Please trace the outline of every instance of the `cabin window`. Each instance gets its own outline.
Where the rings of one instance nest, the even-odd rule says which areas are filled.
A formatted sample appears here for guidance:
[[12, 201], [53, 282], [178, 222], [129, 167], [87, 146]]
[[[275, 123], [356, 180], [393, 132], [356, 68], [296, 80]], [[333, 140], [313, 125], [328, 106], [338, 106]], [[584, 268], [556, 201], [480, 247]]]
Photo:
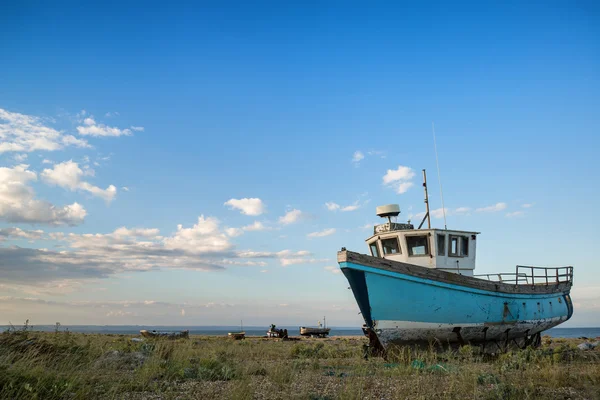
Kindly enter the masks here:
[[458, 257], [467, 257], [469, 253], [468, 249], [469, 247], [469, 238], [464, 236], [454, 236], [450, 235], [450, 241], [449, 256]]
[[452, 236], [451, 234], [450, 238], [449, 255], [450, 256], [458, 257], [459, 255], [459, 237], [457, 236]]
[[467, 255], [468, 257], [469, 239], [468, 237], [461, 237], [461, 255], [466, 257]]
[[406, 239], [409, 256], [423, 256], [429, 254], [428, 241], [428, 236], [407, 236]]
[[380, 255], [379, 250], [377, 245], [377, 241], [370, 243], [370, 245], [371, 255], [375, 257], [380, 257]]
[[382, 239], [381, 241], [384, 255], [395, 254], [401, 253], [398, 240], [396, 237], [392, 238]]
[[446, 242], [446, 235], [442, 234], [438, 234], [437, 237], [437, 252], [438, 256], [444, 256], [446, 252], [445, 248]]

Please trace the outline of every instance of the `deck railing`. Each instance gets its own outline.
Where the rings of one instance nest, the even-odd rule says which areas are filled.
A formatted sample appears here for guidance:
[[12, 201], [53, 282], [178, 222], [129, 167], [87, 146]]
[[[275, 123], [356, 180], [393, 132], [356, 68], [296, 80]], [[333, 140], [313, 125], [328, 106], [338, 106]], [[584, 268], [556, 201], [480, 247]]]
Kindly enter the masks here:
[[523, 266], [517, 265], [515, 273], [478, 274], [473, 277], [504, 283], [510, 283], [518, 285], [550, 285], [562, 283], [570, 283], [573, 279], [573, 266], [559, 267], [545, 267]]

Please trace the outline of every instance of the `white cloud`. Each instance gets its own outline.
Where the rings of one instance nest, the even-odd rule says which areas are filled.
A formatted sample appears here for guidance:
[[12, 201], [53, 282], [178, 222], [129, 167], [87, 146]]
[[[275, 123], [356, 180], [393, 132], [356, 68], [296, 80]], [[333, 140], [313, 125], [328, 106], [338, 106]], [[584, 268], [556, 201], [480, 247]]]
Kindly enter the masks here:
[[129, 229], [125, 227], [121, 227], [116, 229], [112, 234], [116, 237], [136, 237], [155, 238], [159, 236], [159, 229], [153, 228], [137, 228]]
[[507, 204], [503, 202], [500, 202], [493, 205], [476, 209], [475, 211], [478, 212], [498, 212], [503, 210], [507, 208]]
[[326, 202], [325, 205], [328, 210], [332, 211], [336, 211], [340, 209], [342, 207], [338, 204], [333, 202]]
[[110, 311], [105, 314], [106, 317], [125, 317], [129, 318], [133, 316], [135, 316], [137, 315], [133, 312], [121, 310], [116, 310], [114, 311]]
[[43, 159], [42, 163], [45, 164], [53, 164], [53, 161], [47, 159]]
[[0, 108], [0, 153], [7, 152], [18, 152], [51, 151], [59, 150], [67, 146], [86, 147], [90, 147], [88, 143], [84, 140], [75, 139], [69, 135], [64, 135], [59, 131], [45, 125], [40, 118], [28, 115], [10, 112]]
[[0, 168], [0, 219], [13, 223], [27, 223], [57, 225], [77, 225], [81, 223], [87, 214], [85, 210], [80, 204], [76, 203], [61, 207], [56, 206], [48, 202], [36, 199], [34, 191], [27, 183], [37, 180], [37, 174], [27, 169], [28, 165], [18, 165], [12, 168], [8, 168], [4, 167]]
[[241, 228], [226, 228], [225, 231], [226, 234], [231, 237], [236, 237], [242, 235], [244, 232], [261, 231], [271, 230], [272, 228], [265, 226], [261, 221], [256, 221], [249, 225], [245, 226]]
[[77, 138], [72, 135], [65, 135], [62, 140], [64, 145], [77, 147], [84, 148], [91, 148], [92, 146], [88, 144], [87, 140]]
[[144, 127], [136, 126], [131, 126], [130, 129], [134, 131], [144, 131]]
[[355, 151], [352, 158], [352, 162], [357, 163], [358, 163], [365, 158], [364, 154], [360, 151]]
[[234, 199], [232, 198], [223, 204], [228, 206], [232, 209], [238, 209], [243, 214], [251, 216], [257, 216], [263, 214], [265, 211], [265, 206], [260, 198], [250, 198]]
[[368, 155], [369, 157], [376, 156], [377, 156], [382, 159], [385, 159], [386, 157], [385, 151], [370, 150], [365, 153], [361, 151], [357, 151], [353, 153], [352, 162], [353, 162], [355, 166], [359, 166], [361, 161], [365, 159]]
[[388, 169], [386, 173], [383, 178], [383, 183], [387, 185], [393, 182], [400, 181], [406, 181], [410, 180], [414, 177], [415, 173], [410, 167], [402, 166], [398, 166], [398, 168], [394, 170]]
[[408, 191], [414, 184], [411, 182], [401, 182], [396, 185], [396, 190], [398, 194], [402, 194]]
[[333, 235], [336, 231], [336, 229], [334, 228], [330, 228], [322, 231], [313, 232], [308, 234], [307, 237], [312, 238], [319, 237], [323, 237]]
[[238, 252], [237, 255], [240, 258], [274, 258], [279, 260], [282, 266], [287, 266], [297, 264], [308, 264], [329, 261], [326, 259], [320, 259], [310, 258], [311, 254], [309, 251], [299, 251], [295, 252], [288, 250], [283, 250], [278, 252], [266, 252], [246, 251]]
[[367, 155], [372, 156], [378, 156], [383, 159], [387, 158], [386, 157], [385, 151], [381, 151], [373, 150], [367, 152]]
[[471, 208], [467, 207], [459, 207], [454, 210], [454, 214], [468, 214], [471, 210]]
[[264, 273], [268, 273], [268, 270], [264, 269], [266, 270], [262, 270], [259, 272]]
[[255, 221], [254, 223], [243, 227], [242, 229], [245, 231], [261, 231], [268, 230], [269, 228], [265, 226], [262, 222], [258, 221]]
[[228, 259], [224, 259], [220, 261], [223, 264], [241, 266], [258, 266], [263, 267], [267, 266], [267, 263], [262, 261], [241, 261]]
[[283, 216], [279, 218], [279, 222], [285, 225], [291, 224], [296, 222], [300, 220], [304, 215], [301, 210], [296, 209], [292, 209], [294, 210], [289, 211]]
[[180, 314], [181, 312], [181, 316], [185, 316], [186, 312], [185, 313], [185, 309], [182, 308]]
[[132, 134], [132, 130], [137, 131], [142, 131], [145, 129], [143, 127], [133, 126], [131, 128], [127, 128], [123, 129], [115, 127], [111, 127], [104, 124], [98, 123], [95, 120], [91, 115], [83, 120], [83, 125], [77, 126], [77, 130], [79, 134], [85, 136], [108, 137], [118, 137], [123, 135], [127, 136]]
[[337, 210], [344, 212], [354, 211], [360, 208], [361, 204], [357, 201], [351, 205], [345, 206], [340, 206], [339, 204], [332, 202], [326, 202], [325, 204], [326, 208], [330, 211], [339, 211]]
[[17, 162], [21, 163], [25, 161], [28, 157], [28, 155], [24, 153], [20, 154], [15, 154], [13, 157], [13, 159]]
[[77, 130], [80, 135], [89, 136], [95, 136], [110, 137], [108, 136], [116, 137], [124, 135], [131, 135], [131, 129], [122, 129], [114, 127], [110, 127], [103, 124], [98, 125], [84, 126], [78, 126]]
[[59, 164], [55, 164], [52, 169], [44, 169], [40, 176], [46, 183], [59, 186], [73, 191], [78, 190], [86, 191], [95, 196], [100, 197], [109, 202], [113, 200], [116, 194], [117, 190], [114, 185], [109, 185], [106, 189], [102, 189], [87, 182], [82, 180], [82, 176], [91, 174], [83, 171], [78, 164], [71, 160]]
[[241, 235], [244, 233], [243, 229], [239, 228], [226, 228], [225, 231], [226, 234], [231, 237], [236, 237]]
[[383, 177], [383, 184], [391, 187], [395, 188], [397, 193], [402, 194], [409, 190], [414, 184], [410, 181], [415, 177], [415, 173], [410, 167], [402, 166], [398, 166], [396, 170], [388, 169], [386, 173]]
[[[468, 215], [472, 208], [466, 207], [460, 207], [453, 209], [445, 208], [446, 216], [459, 215]], [[430, 210], [430, 214], [432, 218], [441, 219], [444, 217], [444, 209], [440, 208]], [[421, 212], [414, 215], [415, 218], [421, 219], [425, 216], [425, 212]]]
[[530, 208], [534, 206], [534, 204], [532, 203], [525, 203], [524, 205], [523, 203], [521, 207], [526, 208]]
[[439, 219], [443, 218], [445, 210], [447, 216], [449, 214], [449, 210], [448, 209], [438, 208], [439, 209], [430, 210], [430, 213], [433, 218], [437, 218]]
[[281, 258], [280, 261], [281, 265], [284, 266], [294, 265], [301, 264], [307, 264], [320, 263], [328, 261], [327, 259], [301, 258]]
[[125, 186], [124, 185], [121, 189], [126, 192], [130, 191], [131, 190], [127, 187]]
[[342, 272], [340, 268], [335, 266], [325, 266], [324, 269], [325, 270], [334, 274], [341, 274]]
[[109, 118], [114, 116], [118, 116], [120, 115], [119, 112], [107, 112], [105, 115], [105, 117]]
[[506, 216], [510, 218], [511, 217], [516, 217], [524, 215], [524, 211], [516, 211], [512, 212], [506, 213]]
[[223, 252], [230, 249], [232, 246], [227, 236], [219, 231], [219, 221], [213, 217], [205, 218], [202, 214], [198, 219], [198, 222], [191, 228], [185, 228], [180, 224], [177, 231], [173, 237], [165, 238], [165, 247], [169, 249], [177, 249], [184, 250], [191, 253], [214, 253]]
[[63, 282], [71, 287], [82, 280], [104, 278], [118, 273], [134, 271], [145, 271], [158, 268], [180, 268], [207, 271], [224, 269], [223, 264], [220, 260], [224, 257], [234, 260], [240, 259], [234, 253], [226, 250], [232, 247], [227, 238], [218, 230], [218, 222], [213, 218], [200, 216], [197, 224], [190, 228], [183, 228], [180, 224], [176, 233], [168, 237], [160, 237], [158, 229], [130, 228], [122, 227], [109, 234], [59, 234], [55, 231], [47, 237], [65, 244], [60, 251], [14, 247], [0, 247], [0, 282], [5, 282], [23, 285], [45, 285], [51, 282]]
[[13, 227], [7, 228], [0, 229], [0, 241], [12, 238], [24, 239], [37, 240], [42, 238], [44, 231], [40, 230], [23, 230], [17, 227]]
[[34, 291], [44, 291], [61, 286], [63, 292], [80, 287], [83, 281], [105, 278], [117, 274], [129, 272], [173, 268], [206, 271], [222, 270], [228, 265], [266, 267], [266, 262], [256, 258], [270, 258], [278, 260], [282, 266], [323, 262], [328, 260], [312, 258], [311, 253], [305, 250], [299, 251], [284, 250], [277, 252], [232, 251], [233, 245], [219, 227], [219, 221], [212, 217], [205, 217], [201, 215], [196, 224], [189, 228], [178, 225], [177, 231], [169, 236], [161, 236], [159, 230], [154, 228], [136, 228], [120, 227], [110, 233], [82, 234], [55, 232], [47, 234], [41, 231], [26, 231], [15, 228], [7, 228], [0, 230], [0, 240], [24, 238], [25, 239], [49, 239], [60, 243], [60, 251], [30, 248], [13, 247], [0, 247], [0, 287], [9, 285], [29, 288]]

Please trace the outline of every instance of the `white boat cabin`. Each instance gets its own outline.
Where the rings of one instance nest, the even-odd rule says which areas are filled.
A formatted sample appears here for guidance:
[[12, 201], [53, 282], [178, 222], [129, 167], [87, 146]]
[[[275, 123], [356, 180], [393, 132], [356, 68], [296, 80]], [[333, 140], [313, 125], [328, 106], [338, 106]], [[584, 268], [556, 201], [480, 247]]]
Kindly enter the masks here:
[[378, 207], [378, 216], [388, 217], [388, 223], [374, 226], [374, 235], [366, 239], [370, 255], [387, 259], [421, 266], [469, 276], [473, 276], [476, 263], [476, 239], [479, 232], [439, 229], [414, 229], [414, 225], [407, 223], [397, 223], [391, 222], [390, 216], [398, 216], [399, 208], [394, 205], [393, 213], [389, 213], [389, 208], [380, 213], [380, 209], [391, 206]]

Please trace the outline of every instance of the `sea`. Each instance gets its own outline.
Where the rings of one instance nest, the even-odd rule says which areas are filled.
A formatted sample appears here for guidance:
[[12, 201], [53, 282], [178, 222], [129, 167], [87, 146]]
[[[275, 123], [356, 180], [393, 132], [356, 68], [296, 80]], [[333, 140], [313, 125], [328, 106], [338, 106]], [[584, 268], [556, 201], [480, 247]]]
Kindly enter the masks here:
[[[173, 332], [187, 330], [193, 335], [205, 335], [216, 336], [227, 335], [228, 332], [237, 332], [241, 330], [239, 326], [155, 326], [133, 325], [108, 325], [104, 326], [96, 325], [60, 325], [60, 331], [67, 331], [80, 333], [101, 334], [139, 334], [140, 330], [155, 330], [161, 332]], [[600, 327], [564, 328], [559, 328], [548, 329], [542, 334], [557, 338], [595, 338], [600, 337]], [[362, 328], [351, 327], [331, 327], [330, 337], [341, 336], [363, 336]], [[247, 336], [265, 336], [268, 327], [262, 326], [244, 326], [243, 328]], [[56, 328], [54, 325], [32, 325], [27, 328], [34, 331], [54, 332]], [[287, 329], [289, 335], [299, 335], [299, 326], [277, 326], [278, 329]], [[8, 330], [10, 326], [4, 325], [0, 325], [2, 331]], [[22, 329], [22, 326], [15, 326], [14, 329]]]

